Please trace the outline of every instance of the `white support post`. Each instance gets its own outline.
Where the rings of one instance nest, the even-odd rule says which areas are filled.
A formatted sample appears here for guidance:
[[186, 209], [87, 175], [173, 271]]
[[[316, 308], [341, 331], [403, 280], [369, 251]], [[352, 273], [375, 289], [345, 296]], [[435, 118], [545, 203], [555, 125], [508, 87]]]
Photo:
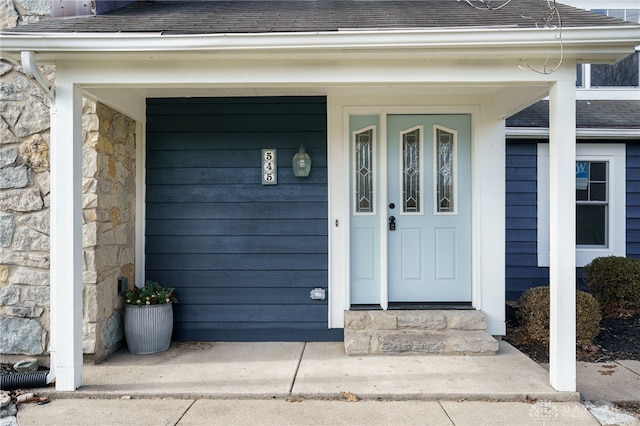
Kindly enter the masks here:
[[573, 78], [558, 81], [552, 86], [549, 96], [549, 120], [550, 124], [549, 145], [550, 223], [550, 383], [557, 391], [576, 391], [576, 385], [576, 321], [575, 298], [576, 291], [575, 232], [575, 157], [576, 153], [575, 84]]
[[82, 324], [83, 302], [81, 213], [82, 203], [81, 189], [82, 169], [82, 99], [80, 89], [74, 84], [61, 82], [61, 78], [57, 78], [55, 102], [51, 110], [50, 177], [50, 236], [51, 240], [50, 251], [51, 368], [56, 380], [56, 391], [74, 391], [82, 385]]
[[506, 241], [505, 237], [506, 157], [505, 119], [496, 119], [496, 111], [493, 107], [494, 99], [480, 109], [473, 141], [473, 176], [472, 180], [473, 206], [473, 250], [474, 274], [473, 297], [474, 307], [483, 311], [488, 316], [487, 333], [502, 336], [506, 335], [505, 303], [506, 299], [505, 284], [505, 255], [497, 256], [496, 253], [505, 254]]

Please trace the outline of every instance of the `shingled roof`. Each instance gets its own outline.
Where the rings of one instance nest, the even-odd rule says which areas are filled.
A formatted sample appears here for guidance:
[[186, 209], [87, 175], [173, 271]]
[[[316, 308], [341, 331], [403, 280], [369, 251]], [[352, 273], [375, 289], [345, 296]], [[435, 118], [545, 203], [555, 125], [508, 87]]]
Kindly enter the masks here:
[[[576, 102], [576, 127], [587, 129], [640, 129], [640, 101], [588, 100], [581, 100]], [[507, 119], [507, 127], [545, 128], [549, 128], [549, 102], [545, 100], [539, 102]]]
[[[478, 10], [459, 0], [413, 0], [407, 1], [343, 0], [211, 0], [207, 1], [140, 1], [120, 9], [96, 16], [52, 19], [14, 28], [9, 32], [52, 33], [147, 32], [169, 34], [269, 33], [274, 32], [332, 32], [350, 29], [391, 29], [501, 27], [534, 28], [540, 25], [546, 10], [547, 0], [517, 0], [499, 11]], [[562, 18], [564, 27], [614, 26], [623, 24], [623, 21], [563, 5], [558, 5]]]

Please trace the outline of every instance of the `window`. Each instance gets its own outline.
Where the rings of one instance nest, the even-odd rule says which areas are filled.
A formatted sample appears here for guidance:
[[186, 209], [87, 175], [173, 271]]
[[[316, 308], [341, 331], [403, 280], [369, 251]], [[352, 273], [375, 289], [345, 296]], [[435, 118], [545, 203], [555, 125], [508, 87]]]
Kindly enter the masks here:
[[[591, 262], [594, 258], [602, 256], [625, 256], [626, 252], [625, 230], [626, 208], [625, 183], [626, 149], [624, 144], [612, 143], [610, 144], [577, 144], [576, 159], [576, 265], [581, 267]], [[549, 266], [549, 163], [548, 144], [538, 144], [538, 209], [537, 214], [538, 266]]]
[[576, 87], [581, 88], [583, 88], [585, 84], [584, 85], [583, 73], [583, 69], [585, 66], [581, 64], [577, 64], [576, 67]]
[[[578, 70], [576, 86], [584, 88], [611, 87], [636, 87], [640, 85], [639, 75], [640, 65], [639, 61], [640, 53], [637, 52], [614, 64], [594, 64], [578, 65]], [[640, 23], [640, 9], [592, 9], [592, 12], [613, 17], [635, 23]]]
[[638, 81], [639, 71], [639, 53], [635, 53], [612, 65], [600, 64], [592, 64], [590, 68], [591, 78], [591, 87], [634, 87], [639, 85]]
[[607, 247], [608, 195], [608, 161], [576, 161], [576, 245], [581, 246], [596, 246]]

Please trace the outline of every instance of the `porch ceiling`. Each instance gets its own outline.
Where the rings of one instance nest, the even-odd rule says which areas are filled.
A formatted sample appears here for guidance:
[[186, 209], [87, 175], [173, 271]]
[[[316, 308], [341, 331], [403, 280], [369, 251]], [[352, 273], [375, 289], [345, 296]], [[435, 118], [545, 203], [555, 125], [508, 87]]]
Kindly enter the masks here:
[[[376, 96], [395, 95], [414, 95], [419, 94], [461, 96], [490, 96], [498, 94], [506, 86], [498, 85], [475, 85], [463, 83], [453, 85], [403, 84], [375, 85], [371, 84], [359, 85], [325, 85], [319, 84], [297, 85], [272, 85], [264, 86], [252, 84], [247, 85], [213, 86], [191, 85], [172, 85], [147, 87], [140, 85], [122, 86], [121, 90], [127, 92], [134, 88], [135, 96], [147, 98], [170, 97], [220, 97], [243, 96], [311, 96], [344, 95], [372, 95]], [[88, 93], [101, 93], [106, 90], [112, 91], [120, 89], [109, 86], [88, 85], [84, 87]], [[544, 84], [538, 87], [546, 87]]]
[[272, 84], [268, 86], [252, 85], [205, 86], [201, 85], [164, 85], [160, 86], [126, 85], [116, 87], [112, 85], [90, 85], [83, 87], [85, 96], [101, 102], [137, 120], [145, 121], [144, 102], [148, 98], [263, 96], [367, 96], [372, 98], [395, 97], [417, 97], [424, 96], [424, 105], [440, 104], [475, 105], [487, 102], [491, 102], [495, 118], [500, 119], [511, 115], [535, 103], [547, 95], [550, 86], [546, 83], [530, 84], [473, 84], [461, 82], [454, 84], [398, 84], [376, 85], [295, 85], [276, 85]]

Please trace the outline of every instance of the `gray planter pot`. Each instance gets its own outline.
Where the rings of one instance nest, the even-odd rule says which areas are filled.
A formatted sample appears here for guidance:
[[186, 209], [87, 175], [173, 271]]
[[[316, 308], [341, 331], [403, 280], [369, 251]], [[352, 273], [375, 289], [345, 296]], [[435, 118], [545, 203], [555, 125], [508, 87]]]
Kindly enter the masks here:
[[161, 352], [167, 350], [170, 346], [173, 327], [173, 316], [172, 303], [142, 306], [126, 305], [125, 312], [125, 335], [128, 348], [131, 353], [136, 354], [149, 354]]

